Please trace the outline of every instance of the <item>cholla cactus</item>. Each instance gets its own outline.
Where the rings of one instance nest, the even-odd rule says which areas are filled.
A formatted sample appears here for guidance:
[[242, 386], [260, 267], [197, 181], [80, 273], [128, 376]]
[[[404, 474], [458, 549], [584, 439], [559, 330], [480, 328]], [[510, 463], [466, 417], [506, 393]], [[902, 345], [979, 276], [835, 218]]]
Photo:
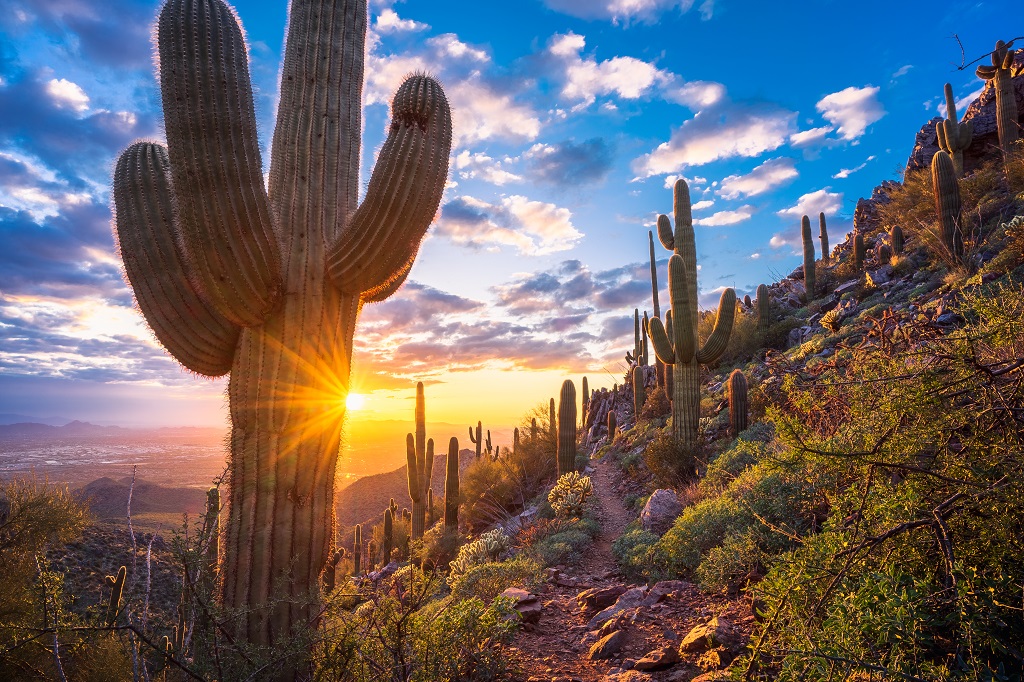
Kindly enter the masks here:
[[117, 241], [140, 310], [164, 347], [188, 369], [206, 376], [230, 375], [227, 391], [232, 428], [228, 501], [222, 568], [223, 607], [240, 618], [232, 624], [253, 646], [267, 646], [316, 620], [319, 579], [334, 549], [335, 476], [355, 329], [361, 305], [386, 299], [404, 283], [446, 184], [451, 142], [451, 113], [441, 86], [432, 78], [414, 74], [401, 85], [391, 102], [391, 124], [368, 184], [359, 181], [367, 0], [295, 0], [291, 2], [267, 185], [259, 146], [245, 39], [233, 10], [223, 0], [167, 0], [160, 13], [156, 35], [167, 147], [149, 141], [132, 144], [118, 158], [113, 181]]
[[593, 492], [592, 483], [590, 477], [581, 475], [577, 472], [573, 471], [559, 477], [555, 485], [548, 495], [548, 502], [558, 517], [574, 518], [582, 516], [584, 503]]
[[939, 147], [951, 155], [955, 174], [958, 178], [963, 176], [963, 151], [971, 145], [973, 131], [973, 122], [959, 122], [951, 84], [945, 83], [944, 91], [947, 107], [947, 117], [937, 125], [936, 130]]
[[820, 324], [832, 332], [837, 332], [841, 321], [841, 313], [839, 307], [831, 309], [823, 315], [820, 320]]
[[447, 583], [452, 586], [469, 570], [475, 566], [499, 560], [504, 553], [511, 547], [511, 540], [502, 529], [497, 528], [483, 534], [477, 539], [461, 547], [455, 560], [451, 562]]

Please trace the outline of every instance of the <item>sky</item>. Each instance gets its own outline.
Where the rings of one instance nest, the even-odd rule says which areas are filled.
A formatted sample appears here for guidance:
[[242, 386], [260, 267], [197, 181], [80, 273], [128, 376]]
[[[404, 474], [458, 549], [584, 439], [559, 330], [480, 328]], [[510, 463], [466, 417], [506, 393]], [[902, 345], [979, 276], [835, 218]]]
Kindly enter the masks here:
[[[439, 212], [405, 286], [387, 302], [365, 306], [355, 337], [353, 390], [367, 397], [357, 419], [411, 418], [414, 381], [427, 383], [429, 420], [512, 425], [528, 410], [556, 395], [563, 379], [587, 377], [594, 388], [622, 381], [625, 351], [632, 348], [633, 309], [652, 309], [647, 236], [659, 213], [671, 213], [673, 182], [686, 178], [693, 200], [702, 305], [713, 308], [723, 287], [734, 287], [741, 297], [799, 265], [799, 217], [825, 212], [833, 245], [850, 230], [856, 201], [885, 179], [898, 179], [921, 125], [943, 112], [942, 87], [948, 80], [965, 106], [984, 84], [959, 63], [990, 51], [1007, 27], [1004, 2], [766, 2], [743, 0], [518, 0], [513, 4], [436, 0], [371, 1], [367, 46], [361, 186], [365, 186], [386, 130], [390, 97], [406, 74], [423, 70], [441, 79], [453, 110], [454, 137], [449, 180]], [[136, 139], [164, 140], [151, 34], [159, 4], [150, 0], [0, 0], [0, 412], [133, 425], [223, 425], [225, 381], [190, 376], [161, 349], [135, 307], [111, 233], [110, 180], [118, 152]], [[243, 0], [234, 5], [247, 36], [264, 166], [269, 166], [287, 3], [268, 0]], [[664, 307], [668, 252], [655, 242]]]

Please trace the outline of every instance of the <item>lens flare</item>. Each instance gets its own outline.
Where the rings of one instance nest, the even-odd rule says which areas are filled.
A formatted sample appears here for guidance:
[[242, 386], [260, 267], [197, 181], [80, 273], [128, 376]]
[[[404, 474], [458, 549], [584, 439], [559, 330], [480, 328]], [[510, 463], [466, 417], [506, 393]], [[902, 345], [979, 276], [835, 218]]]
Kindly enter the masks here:
[[349, 393], [347, 396], [345, 401], [346, 409], [352, 411], [358, 411], [364, 407], [366, 400], [366, 396], [358, 393]]

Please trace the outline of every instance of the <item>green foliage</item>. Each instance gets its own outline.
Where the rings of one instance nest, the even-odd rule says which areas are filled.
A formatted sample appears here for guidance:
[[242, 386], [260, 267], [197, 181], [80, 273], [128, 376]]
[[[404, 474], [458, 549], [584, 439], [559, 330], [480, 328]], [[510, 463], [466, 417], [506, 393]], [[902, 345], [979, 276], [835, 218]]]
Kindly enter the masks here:
[[613, 542], [612, 550], [620, 570], [625, 578], [632, 581], [651, 580], [658, 580], [664, 575], [658, 570], [660, 555], [654, 550], [660, 538], [655, 534], [644, 530], [634, 521], [623, 534]]
[[455, 560], [451, 562], [449, 574], [447, 580], [449, 585], [454, 585], [462, 575], [474, 566], [498, 560], [511, 546], [510, 538], [502, 529], [497, 528], [483, 534], [475, 540], [461, 547]]
[[504, 561], [496, 562], [487, 562], [472, 566], [451, 583], [452, 597], [458, 600], [477, 599], [489, 603], [509, 587], [516, 587], [530, 591], [535, 590], [543, 581], [542, 566], [534, 559], [521, 554]]
[[555, 485], [547, 496], [548, 501], [556, 516], [566, 518], [582, 517], [584, 505], [588, 497], [594, 492], [591, 480], [588, 476], [582, 476], [575, 470], [559, 477]]
[[[648, 443], [642, 454], [642, 458], [648, 469], [654, 476], [657, 483], [661, 486], [673, 487], [695, 478], [697, 474], [698, 465], [700, 461], [693, 451], [687, 448], [668, 433], [659, 430], [655, 438]], [[625, 468], [626, 462], [625, 457], [623, 463]]]

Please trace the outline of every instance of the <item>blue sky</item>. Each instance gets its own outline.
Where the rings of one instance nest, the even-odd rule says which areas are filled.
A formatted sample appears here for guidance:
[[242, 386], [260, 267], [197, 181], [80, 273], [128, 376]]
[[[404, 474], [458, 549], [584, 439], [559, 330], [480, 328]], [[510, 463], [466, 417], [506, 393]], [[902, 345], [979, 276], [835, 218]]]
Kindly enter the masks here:
[[[647, 233], [659, 212], [671, 211], [671, 182], [680, 175], [691, 181], [703, 303], [713, 305], [722, 286], [734, 286], [740, 296], [796, 267], [800, 215], [826, 212], [833, 245], [849, 230], [856, 200], [903, 168], [920, 125], [939, 113], [943, 83], [950, 81], [958, 98], [973, 99], [982, 85], [972, 70], [958, 71], [961, 39], [969, 60], [991, 49], [1007, 26], [1005, 2], [769, 3], [734, 0], [520, 0], [515, 3], [410, 0], [372, 3], [366, 72], [362, 183], [364, 187], [387, 122], [389, 97], [405, 74], [423, 69], [441, 78], [452, 104], [455, 129], [449, 188], [406, 287], [390, 301], [365, 308], [356, 343], [356, 382], [377, 417], [389, 418], [408, 408], [412, 380], [425, 379], [444, 405], [437, 418], [456, 422], [467, 401], [486, 419], [505, 424], [555, 391], [562, 377], [588, 374], [593, 387], [621, 378], [623, 352], [632, 346], [632, 309], [650, 309]], [[0, 0], [0, 411], [57, 414], [122, 423], [216, 423], [224, 382], [192, 378], [163, 353], [144, 326], [122, 277], [110, 228], [109, 183], [116, 154], [135, 138], [163, 138], [150, 34], [158, 3], [138, 0]], [[286, 10], [284, 2], [245, 0], [234, 5], [247, 33], [265, 160], [273, 124]], [[656, 244], [664, 288], [666, 251]]]

